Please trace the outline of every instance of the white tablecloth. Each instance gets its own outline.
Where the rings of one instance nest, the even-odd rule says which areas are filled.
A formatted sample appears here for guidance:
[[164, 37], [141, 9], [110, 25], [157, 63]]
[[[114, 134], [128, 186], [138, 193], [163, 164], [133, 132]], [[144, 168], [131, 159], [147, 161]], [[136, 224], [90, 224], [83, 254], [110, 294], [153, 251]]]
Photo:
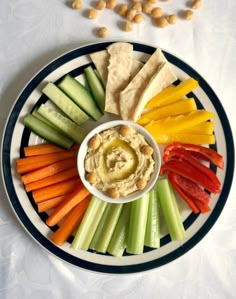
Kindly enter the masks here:
[[[146, 43], [163, 48], [185, 61], [198, 71], [208, 82], [218, 95], [227, 114], [235, 137], [236, 127], [236, 106], [235, 102], [236, 86], [236, 54], [236, 4], [235, 0], [215, 1], [203, 1], [203, 7], [196, 12], [192, 21], [178, 20], [176, 25], [161, 29], [154, 27], [148, 16], [143, 24], [136, 25], [132, 32], [123, 32], [120, 28], [120, 18], [116, 13], [106, 10], [100, 12], [97, 20], [90, 20], [83, 16], [93, 1], [84, 1], [84, 10], [78, 11], [70, 9], [70, 1], [56, 0], [31, 1], [27, 0], [0, 0], [0, 132], [2, 133], [11, 107], [20, 91], [37, 71], [57, 56], [65, 52], [88, 43], [101, 41], [95, 34], [95, 29], [99, 26], [107, 26], [109, 30], [108, 40], [128, 40]], [[21, 226], [11, 208], [1, 181], [0, 192], [0, 298], [8, 299], [25, 298], [84, 298], [88, 299], [103, 298], [205, 298], [235, 298], [236, 267], [236, 188], [234, 183], [224, 210], [214, 226], [198, 245], [178, 259], [162, 267], [147, 272], [124, 276], [100, 274], [86, 271], [65, 263], [46, 251], [33, 240]], [[167, 3], [159, 0], [159, 5], [168, 13], [177, 13], [186, 7], [186, 0], [171, 0]]]

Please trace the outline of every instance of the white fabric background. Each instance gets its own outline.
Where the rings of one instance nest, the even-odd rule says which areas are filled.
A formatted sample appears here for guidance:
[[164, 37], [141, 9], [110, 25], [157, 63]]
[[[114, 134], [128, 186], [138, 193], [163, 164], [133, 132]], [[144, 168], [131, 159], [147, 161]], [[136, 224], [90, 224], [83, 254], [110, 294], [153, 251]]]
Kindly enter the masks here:
[[[208, 82], [219, 96], [230, 121], [234, 136], [236, 131], [236, 106], [235, 102], [236, 86], [236, 28], [236, 4], [234, 0], [203, 1], [203, 8], [197, 12], [192, 22], [180, 21], [174, 26], [163, 29], [155, 28], [149, 19], [142, 24], [136, 26], [133, 32], [127, 33], [120, 30], [120, 16], [108, 10], [101, 12], [97, 20], [92, 21], [84, 18], [84, 11], [75, 11], [70, 8], [70, 2], [61, 0], [42, 0], [38, 1], [28, 0], [0, 0], [0, 133], [2, 133], [10, 109], [18, 94], [34, 74], [52, 59], [76, 47], [101, 40], [94, 35], [95, 26], [106, 26], [111, 30], [108, 39], [127, 40], [148, 43], [154, 46], [159, 46], [184, 60], [198, 71]], [[199, 244], [179, 259], [164, 266], [148, 272], [124, 276], [97, 274], [76, 268], [59, 260], [47, 252], [32, 239], [19, 223], [10, 207], [1, 181], [0, 192], [0, 297], [5, 299], [28, 298], [40, 299], [45, 298], [84, 298], [88, 299], [129, 298], [184, 298], [205, 298], [235, 298], [236, 264], [236, 190], [234, 183], [224, 210], [215, 225]], [[167, 13], [176, 12], [185, 7], [187, 1], [171, 0], [167, 3], [158, 1]], [[93, 1], [84, 1], [87, 9]]]

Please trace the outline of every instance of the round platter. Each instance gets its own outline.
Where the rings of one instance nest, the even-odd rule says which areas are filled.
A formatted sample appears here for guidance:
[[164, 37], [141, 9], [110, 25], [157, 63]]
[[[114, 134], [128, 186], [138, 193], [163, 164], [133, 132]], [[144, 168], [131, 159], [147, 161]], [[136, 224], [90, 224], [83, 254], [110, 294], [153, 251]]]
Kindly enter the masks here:
[[[44, 224], [47, 217], [46, 213], [39, 214], [30, 194], [26, 193], [15, 168], [15, 160], [23, 155], [23, 146], [41, 143], [41, 139], [36, 136], [23, 126], [22, 119], [28, 113], [38, 104], [47, 101], [46, 97], [41, 94], [42, 87], [49, 81], [56, 82], [68, 73], [82, 81], [83, 69], [91, 63], [89, 54], [106, 48], [112, 42], [106, 42], [88, 45], [71, 51], [55, 59], [38, 72], [26, 86], [18, 97], [13, 106], [8, 118], [2, 140], [2, 175], [9, 200], [14, 211], [20, 222], [31, 236], [48, 251], [65, 261], [78, 267], [93, 271], [107, 273], [134, 273], [149, 270], [163, 265], [172, 261], [181, 256], [198, 243], [207, 233], [214, 224], [223, 209], [229, 193], [232, 181], [234, 168], [234, 149], [231, 129], [226, 114], [219, 100], [214, 92], [204, 79], [192, 68], [183, 61], [167, 52], [163, 51], [167, 59], [172, 65], [179, 80], [185, 80], [191, 77], [199, 81], [199, 87], [191, 94], [195, 99], [199, 108], [214, 112], [216, 116], [214, 120], [216, 143], [213, 148], [223, 155], [225, 165], [224, 170], [213, 168], [222, 183], [222, 190], [220, 194], [213, 196], [210, 204], [211, 212], [204, 214], [193, 214], [184, 204], [180, 204], [180, 211], [187, 234], [187, 240], [180, 242], [172, 242], [164, 226], [162, 230], [161, 247], [157, 249], [144, 248], [144, 253], [140, 255], [132, 255], [126, 254], [122, 257], [118, 258], [108, 255], [79, 250], [71, 250], [70, 238], [61, 248], [50, 242], [50, 235], [53, 229]], [[149, 58], [156, 48], [148, 45], [132, 42], [136, 58], [144, 62]], [[104, 115], [99, 123], [107, 121], [111, 119], [110, 115]], [[98, 123], [92, 121], [88, 125], [94, 128]]]

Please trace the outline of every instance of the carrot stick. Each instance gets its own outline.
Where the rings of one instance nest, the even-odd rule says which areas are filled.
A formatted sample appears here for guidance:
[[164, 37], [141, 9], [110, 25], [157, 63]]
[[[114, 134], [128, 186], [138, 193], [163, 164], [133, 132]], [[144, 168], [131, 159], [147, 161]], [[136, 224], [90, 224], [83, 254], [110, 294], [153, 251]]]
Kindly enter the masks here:
[[56, 232], [52, 234], [51, 239], [51, 240], [59, 246], [63, 245], [65, 242], [69, 237], [75, 230], [79, 225], [84, 215], [90, 201], [87, 196], [85, 199], [84, 199], [78, 204], [72, 210], [66, 218], [65, 220]]
[[40, 201], [37, 205], [38, 211], [39, 213], [47, 211], [50, 209], [55, 208], [59, 203], [67, 198], [71, 193], [64, 195], [49, 199], [45, 201], [41, 202]]
[[86, 197], [89, 195], [89, 191], [83, 186], [79, 185], [81, 186], [77, 186], [75, 192], [64, 201], [59, 204], [48, 218], [47, 217], [46, 224], [49, 226], [53, 226], [60, 222], [68, 212], [69, 212], [79, 203]]
[[21, 174], [26, 173], [37, 169], [45, 166], [49, 165], [58, 161], [61, 161], [70, 158], [75, 157], [75, 151], [62, 151], [64, 152], [53, 153], [42, 155], [33, 156], [24, 158], [20, 158], [16, 160], [17, 173]]
[[77, 167], [74, 167], [70, 169], [67, 169], [52, 176], [47, 177], [43, 179], [36, 181], [33, 182], [25, 185], [25, 190], [28, 192], [51, 185], [71, 179], [75, 177], [79, 178], [78, 173]]
[[77, 158], [75, 157], [56, 162], [52, 164], [38, 169], [25, 174], [21, 176], [22, 181], [24, 184], [25, 185], [48, 177], [56, 174], [67, 169], [69, 169], [75, 166]]
[[81, 179], [75, 178], [77, 179], [72, 179], [67, 181], [54, 184], [50, 186], [45, 187], [35, 190], [32, 191], [32, 195], [35, 202], [36, 203], [38, 203], [49, 199], [52, 198], [64, 195], [73, 192], [74, 188], [78, 186], [81, 188], [82, 184], [80, 180]]
[[[52, 153], [56, 153], [65, 151], [67, 151], [63, 149], [52, 144], [48, 143], [41, 143], [43, 144], [31, 145], [24, 147], [24, 153], [26, 157], [38, 155], [42, 155]], [[73, 145], [72, 148], [69, 150], [76, 150], [78, 147], [78, 145]]]

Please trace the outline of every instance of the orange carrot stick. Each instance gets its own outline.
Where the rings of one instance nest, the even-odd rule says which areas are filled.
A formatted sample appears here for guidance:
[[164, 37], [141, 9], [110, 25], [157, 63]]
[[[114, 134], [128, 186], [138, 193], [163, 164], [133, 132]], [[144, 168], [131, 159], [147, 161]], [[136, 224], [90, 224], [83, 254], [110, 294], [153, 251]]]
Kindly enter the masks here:
[[53, 226], [60, 222], [64, 217], [66, 215], [79, 203], [89, 195], [89, 191], [83, 186], [79, 185], [81, 186], [77, 186], [75, 192], [64, 201], [59, 204], [48, 218], [47, 217], [46, 224], [49, 226]]
[[62, 246], [69, 237], [75, 230], [79, 225], [83, 217], [90, 201], [87, 196], [85, 199], [84, 199], [78, 204], [72, 210], [68, 215], [65, 220], [56, 232], [52, 234], [51, 239], [51, 240], [59, 246]]
[[51, 164], [55, 163], [55, 162], [64, 160], [70, 158], [75, 157], [75, 151], [62, 151], [64, 152], [53, 153], [42, 155], [33, 156], [24, 158], [20, 158], [16, 160], [17, 173], [21, 174], [26, 173]]
[[78, 173], [77, 167], [73, 167], [73, 168], [65, 170], [56, 174], [45, 178], [25, 185], [25, 190], [28, 192], [51, 185], [71, 179], [76, 177], [79, 178]]
[[39, 213], [47, 211], [50, 209], [54, 208], [61, 202], [67, 198], [71, 193], [67, 194], [62, 196], [60, 196], [46, 200], [47, 201], [40, 202], [37, 204], [37, 208]]
[[69, 169], [75, 166], [77, 158], [75, 157], [56, 162], [52, 164], [38, 169], [25, 174], [21, 176], [22, 181], [25, 185], [48, 177], [56, 174], [67, 169]]
[[[43, 144], [31, 145], [24, 147], [24, 153], [26, 157], [38, 155], [42, 155], [52, 153], [56, 153], [65, 151], [67, 151], [59, 147], [49, 143], [41, 143]], [[78, 145], [73, 145], [70, 150], [76, 150], [78, 147]]]
[[50, 186], [45, 187], [32, 191], [32, 195], [35, 202], [36, 203], [38, 203], [48, 199], [64, 195], [73, 192], [74, 188], [76, 188], [78, 185], [81, 189], [82, 184], [80, 180], [81, 179], [75, 178], [77, 179], [72, 179], [67, 181], [54, 184]]

